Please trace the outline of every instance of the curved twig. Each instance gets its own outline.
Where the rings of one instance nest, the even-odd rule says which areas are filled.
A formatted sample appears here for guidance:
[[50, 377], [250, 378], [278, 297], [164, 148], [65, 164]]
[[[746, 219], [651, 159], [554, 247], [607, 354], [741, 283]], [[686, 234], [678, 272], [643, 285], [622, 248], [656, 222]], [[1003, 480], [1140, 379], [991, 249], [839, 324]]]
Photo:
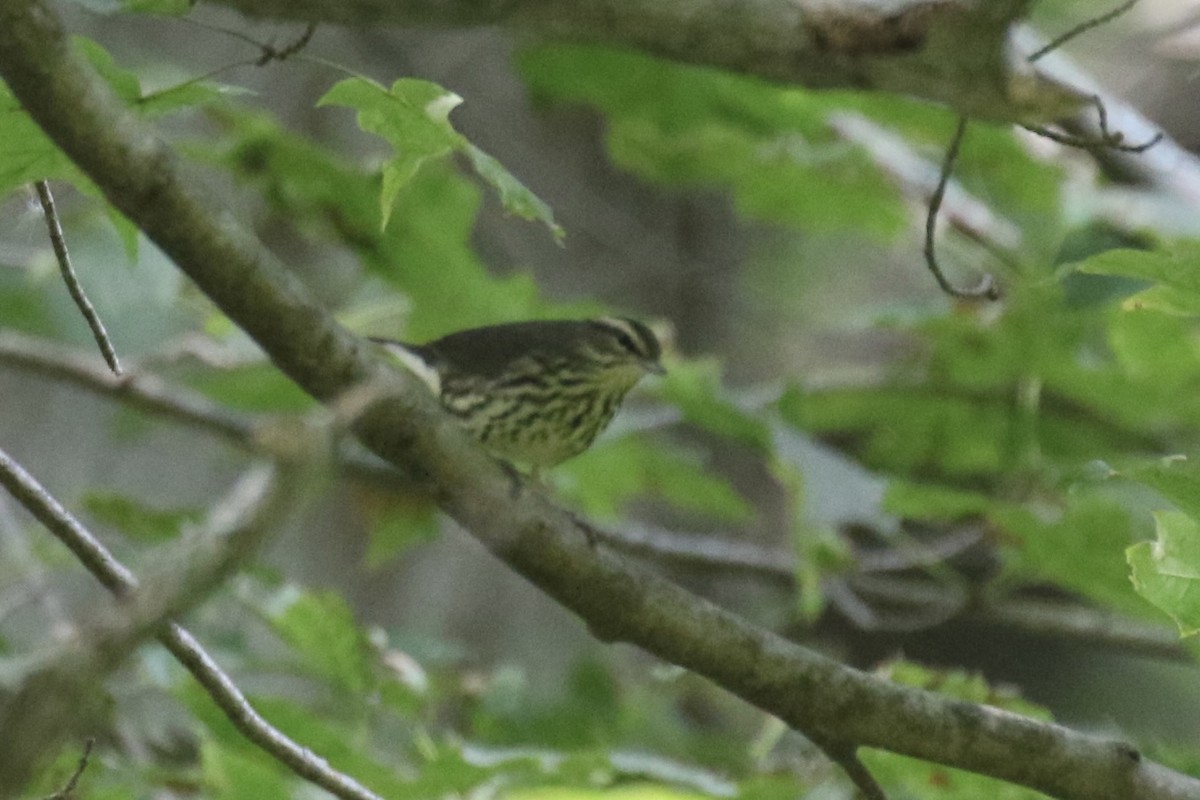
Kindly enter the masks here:
[[256, 62], [256, 66], [264, 66], [271, 61], [283, 61], [299, 52], [309, 43], [317, 28], [317, 24], [310, 22], [300, 36], [291, 43], [281, 48], [268, 44], [260, 44], [263, 53]]
[[102, 321], [85, 293], [71, 264], [62, 229], [47, 181], [40, 180], [35, 182], [35, 187], [46, 220], [53, 249], [60, 268], [61, 275], [75, 304], [84, 317], [101, 352], [105, 361], [114, 374], [121, 375], [122, 371], [116, 354]]
[[1044, 126], [1029, 124], [1022, 124], [1023, 128], [1037, 135], [1042, 136], [1065, 146], [1092, 151], [1115, 151], [1136, 154], [1145, 152], [1163, 140], [1165, 134], [1160, 131], [1145, 142], [1137, 145], [1132, 145], [1125, 142], [1123, 133], [1119, 131], [1111, 131], [1108, 126], [1108, 112], [1100, 95], [1092, 95], [1090, 99], [1093, 106], [1097, 109], [1098, 115], [1099, 137], [1079, 136], [1055, 131]]
[[990, 274], [985, 274], [980, 283], [973, 287], [965, 289], [959, 288], [950, 283], [937, 260], [935, 252], [936, 226], [937, 218], [954, 165], [957, 158], [968, 123], [967, 116], [961, 116], [943, 161], [939, 179], [930, 200], [926, 219], [924, 253], [926, 264], [942, 291], [955, 298], [973, 300], [983, 299], [994, 300], [1000, 298], [999, 290]]

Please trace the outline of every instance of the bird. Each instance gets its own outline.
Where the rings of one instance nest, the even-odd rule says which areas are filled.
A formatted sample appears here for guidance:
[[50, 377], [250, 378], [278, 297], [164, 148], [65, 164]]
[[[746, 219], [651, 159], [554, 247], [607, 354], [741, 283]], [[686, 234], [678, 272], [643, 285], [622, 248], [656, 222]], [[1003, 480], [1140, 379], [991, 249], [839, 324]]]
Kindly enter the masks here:
[[647, 374], [664, 374], [661, 344], [653, 332], [643, 323], [623, 316], [578, 320], [539, 320], [504, 323], [457, 331], [421, 345], [370, 336], [428, 387], [444, 408], [492, 455], [503, 461], [530, 467], [535, 476], [540, 469], [554, 466], [586, 450], [611, 421], [628, 391]]

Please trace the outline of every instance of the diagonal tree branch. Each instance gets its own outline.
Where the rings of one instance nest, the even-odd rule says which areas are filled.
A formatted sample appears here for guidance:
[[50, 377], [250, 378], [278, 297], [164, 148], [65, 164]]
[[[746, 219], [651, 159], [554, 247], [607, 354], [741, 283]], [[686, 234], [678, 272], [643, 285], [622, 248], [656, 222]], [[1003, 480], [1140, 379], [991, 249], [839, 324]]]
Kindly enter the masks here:
[[130, 219], [136, 222], [217, 305], [259, 343], [279, 368], [315, 397], [327, 402], [368, 379], [395, 390], [363, 412], [354, 429], [365, 444], [404, 470], [427, 478], [443, 508], [510, 566], [582, 618], [600, 639], [634, 643], [666, 660], [695, 671], [843, 754], [861, 746], [875, 747], [991, 775], [1069, 800], [1137, 800], [1199, 796], [1200, 782], [1144, 759], [1129, 745], [891, 683], [847, 667], [759, 628], [601, 547], [594, 547], [571, 515], [531, 489], [512, 499], [510, 478], [453, 424], [414, 381], [390, 371], [368, 346], [340, 327], [248, 233], [181, 175], [172, 152], [122, 104], [71, 47], [54, 12], [41, 0], [9, 0], [0, 6], [0, 73], [32, 117]]
[[[887, 630], [920, 630], [952, 618], [974, 625], [995, 625], [1020, 632], [1032, 632], [1169, 660], [1191, 660], [1172, 628], [1144, 623], [1077, 602], [1047, 601], [1015, 594], [978, 600], [918, 578], [886, 577], [886, 573], [942, 562], [978, 541], [978, 534], [966, 529], [920, 547], [859, 554], [854, 561], [858, 571], [838, 578], [852, 593], [875, 604], [909, 609], [902, 622], [876, 616], [875, 624]], [[270, 455], [256, 431], [263, 423], [251, 415], [234, 413], [196, 393], [171, 386], [154, 374], [136, 370], [120, 379], [75, 350], [13, 332], [1, 332], [0, 337], [0, 363], [72, 384], [152, 414], [189, 425], [217, 436], [250, 453]], [[643, 524], [615, 531], [590, 527], [593, 538], [625, 552], [663, 562], [704, 569], [723, 576], [738, 575], [791, 590], [797, 577], [793, 549], [757, 544], [734, 538], [672, 531]], [[406, 485], [397, 472], [379, 461], [351, 452], [343, 455], [338, 466], [351, 478], [403, 491]]]
[[[969, 603], [967, 595], [912, 578], [888, 578], [877, 575], [940, 562], [978, 540], [978, 536], [965, 530], [911, 551], [902, 549], [862, 554], [856, 558], [857, 571], [838, 578], [848, 591], [879, 604], [910, 609], [901, 620], [873, 616], [874, 624], [888, 630], [919, 630], [949, 619], [960, 619], [968, 624], [999, 625], [1018, 631], [1031, 631], [1172, 660], [1189, 658], [1171, 629], [1145, 624], [1078, 603], [1049, 602], [1013, 595]], [[122, 380], [71, 349], [12, 332], [0, 333], [0, 362], [63, 381], [222, 437], [250, 453], [269, 454], [255, 432], [262, 422], [249, 415], [233, 413], [197, 394], [170, 386], [153, 374], [137, 371]], [[721, 575], [741, 575], [791, 589], [796, 577], [794, 554], [789, 548], [770, 547], [725, 537], [675, 532], [644, 525], [615, 531], [589, 527], [594, 538], [621, 550], [661, 561], [710, 570]], [[340, 467], [352, 478], [394, 488], [404, 486], [395, 470], [348, 452], [340, 459]]]

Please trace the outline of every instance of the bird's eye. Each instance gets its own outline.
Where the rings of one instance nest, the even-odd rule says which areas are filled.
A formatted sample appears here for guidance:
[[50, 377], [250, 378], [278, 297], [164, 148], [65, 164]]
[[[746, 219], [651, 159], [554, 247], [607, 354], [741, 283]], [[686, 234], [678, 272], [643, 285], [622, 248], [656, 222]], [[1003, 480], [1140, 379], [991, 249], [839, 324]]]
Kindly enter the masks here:
[[623, 332], [617, 332], [616, 338], [619, 344], [626, 350], [634, 355], [641, 356], [641, 352], [638, 346], [632, 337]]

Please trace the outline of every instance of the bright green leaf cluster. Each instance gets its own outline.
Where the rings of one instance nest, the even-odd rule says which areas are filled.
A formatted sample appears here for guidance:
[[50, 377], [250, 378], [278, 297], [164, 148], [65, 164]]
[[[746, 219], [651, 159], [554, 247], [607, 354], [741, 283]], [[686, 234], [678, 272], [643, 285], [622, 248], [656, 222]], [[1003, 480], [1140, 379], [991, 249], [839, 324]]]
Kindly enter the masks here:
[[894, 235], [903, 225], [903, 208], [861, 151], [837, 141], [824, 125], [825, 105], [813, 94], [773, 86], [750, 78], [663, 62], [646, 56], [594, 47], [556, 45], [528, 49], [521, 54], [520, 67], [533, 89], [541, 96], [590, 103], [605, 113], [608, 124], [608, 144], [615, 162], [639, 174], [669, 184], [730, 186], [740, 210], [748, 216], [780, 223], [831, 228], [846, 226], [878, 235]]

